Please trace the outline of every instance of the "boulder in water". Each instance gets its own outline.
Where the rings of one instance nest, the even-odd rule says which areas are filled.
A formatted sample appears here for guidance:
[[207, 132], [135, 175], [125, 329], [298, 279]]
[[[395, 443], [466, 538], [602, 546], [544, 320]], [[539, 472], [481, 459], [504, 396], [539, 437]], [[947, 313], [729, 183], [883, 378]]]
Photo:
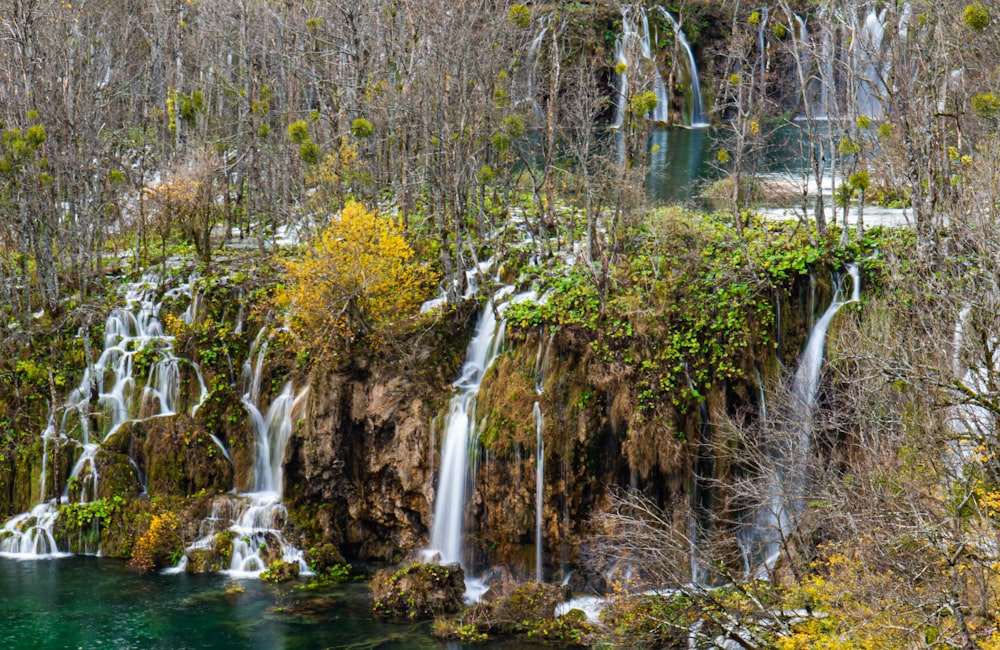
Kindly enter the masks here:
[[463, 570], [458, 564], [442, 565], [417, 563], [394, 572], [385, 570], [377, 572], [372, 582], [374, 604], [373, 609], [377, 614], [413, 620], [429, 618], [459, 611], [462, 607], [465, 588]]

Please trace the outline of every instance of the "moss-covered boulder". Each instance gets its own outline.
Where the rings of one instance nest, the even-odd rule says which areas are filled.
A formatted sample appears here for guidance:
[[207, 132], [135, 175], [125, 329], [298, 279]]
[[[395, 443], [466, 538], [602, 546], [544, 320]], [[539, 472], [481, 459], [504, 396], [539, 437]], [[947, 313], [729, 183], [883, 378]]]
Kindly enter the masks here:
[[458, 564], [442, 565], [417, 563], [395, 571], [384, 570], [376, 573], [372, 581], [373, 609], [379, 615], [413, 620], [429, 618], [459, 611], [462, 607], [465, 588], [463, 571]]
[[197, 411], [194, 417], [197, 423], [226, 444], [230, 452], [234, 473], [234, 484], [238, 490], [248, 491], [253, 488], [255, 453], [255, 444], [246, 409], [234, 387], [225, 382], [212, 382], [209, 394]]
[[275, 583], [287, 582], [298, 578], [300, 570], [298, 563], [294, 562], [288, 562], [280, 559], [272, 562], [264, 572], [262, 572], [261, 577], [264, 581]]
[[202, 491], [211, 492], [229, 491], [233, 486], [233, 468], [219, 444], [206, 429], [185, 413], [132, 423], [130, 432], [131, 440], [129, 445], [138, 462], [145, 467], [148, 493], [154, 497], [165, 497], [193, 495]]
[[556, 617], [556, 607], [568, 597], [568, 591], [565, 587], [551, 584], [529, 583], [517, 584], [506, 578], [492, 584], [487, 595], [491, 600], [476, 605], [464, 611], [459, 619], [437, 619], [431, 633], [444, 640], [479, 641], [498, 635], [534, 640], [568, 646], [587, 645], [587, 640], [593, 631], [583, 612], [576, 610], [561, 617]]
[[338, 548], [331, 543], [327, 543], [312, 547], [305, 552], [305, 559], [312, 571], [318, 574], [323, 574], [336, 567], [340, 567], [346, 564], [344, 557]]

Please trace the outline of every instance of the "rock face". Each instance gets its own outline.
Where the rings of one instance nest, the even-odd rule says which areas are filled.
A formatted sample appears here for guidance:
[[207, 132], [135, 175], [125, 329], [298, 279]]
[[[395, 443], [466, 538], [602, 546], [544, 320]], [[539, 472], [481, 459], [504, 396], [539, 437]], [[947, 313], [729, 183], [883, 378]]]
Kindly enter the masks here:
[[418, 383], [404, 375], [379, 369], [366, 378], [342, 373], [327, 375], [313, 383], [309, 419], [294, 432], [286, 457], [286, 495], [294, 522], [309, 533], [338, 545], [351, 557], [388, 559], [425, 544], [431, 511], [429, 457], [431, 453], [431, 424], [435, 411], [430, 405], [430, 385]]

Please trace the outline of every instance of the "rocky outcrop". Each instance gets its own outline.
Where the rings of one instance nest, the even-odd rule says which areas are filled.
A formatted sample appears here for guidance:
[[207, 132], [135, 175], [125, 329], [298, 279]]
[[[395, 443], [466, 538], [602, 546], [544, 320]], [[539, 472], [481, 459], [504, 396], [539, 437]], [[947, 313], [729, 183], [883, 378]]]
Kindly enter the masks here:
[[145, 476], [147, 492], [152, 496], [177, 497], [192, 495], [201, 492], [226, 492], [233, 486], [233, 466], [205, 428], [185, 413], [132, 422], [116, 435], [117, 441], [113, 446], [123, 449], [136, 461], [137, 467]]
[[285, 495], [291, 522], [302, 534], [299, 546], [305, 549], [321, 541], [337, 545], [349, 559], [397, 560], [410, 551], [426, 546], [432, 511], [434, 474], [432, 464], [437, 448], [434, 424], [450, 394], [450, 386], [460, 367], [464, 343], [473, 324], [469, 318], [450, 318], [448, 324], [425, 342], [409, 342], [409, 353], [389, 359], [358, 360], [342, 371], [315, 370], [311, 378], [308, 417], [295, 428], [285, 454]]
[[380, 369], [365, 378], [338, 373], [315, 378], [311, 391], [312, 398], [308, 420], [293, 435], [286, 458], [286, 493], [294, 523], [315, 538], [332, 541], [352, 557], [390, 559], [426, 543], [432, 503], [427, 490], [430, 483], [431, 423], [435, 412], [429, 386], [387, 369]]

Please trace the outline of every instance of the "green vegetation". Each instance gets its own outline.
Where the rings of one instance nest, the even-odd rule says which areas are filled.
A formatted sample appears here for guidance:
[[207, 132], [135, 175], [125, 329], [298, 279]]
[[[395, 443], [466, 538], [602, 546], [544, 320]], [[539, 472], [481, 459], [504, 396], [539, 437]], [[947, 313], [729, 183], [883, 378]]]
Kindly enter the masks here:
[[61, 507], [60, 516], [65, 518], [74, 526], [81, 528], [90, 527], [94, 522], [103, 525], [107, 525], [115, 514], [119, 514], [126, 503], [124, 498], [116, 495], [108, 499], [104, 498], [85, 503], [71, 503]]
[[637, 389], [637, 409], [652, 416], [674, 406], [685, 412], [704, 398], [714, 385], [745, 379], [754, 360], [766, 357], [773, 339], [775, 301], [786, 297], [799, 277], [823, 268], [838, 268], [846, 260], [871, 252], [879, 243], [878, 231], [862, 244], [841, 248], [830, 238], [822, 239], [789, 223], [767, 222], [751, 216], [741, 238], [733, 228], [731, 219], [723, 215], [701, 216], [674, 210], [652, 213], [636, 236], [636, 247], [625, 261], [610, 271], [613, 291], [603, 292], [595, 277], [582, 268], [555, 269], [554, 276], [543, 280], [547, 297], [544, 302], [524, 302], [510, 306], [507, 316], [511, 324], [525, 331], [542, 326], [580, 330], [598, 359], [627, 369]]

